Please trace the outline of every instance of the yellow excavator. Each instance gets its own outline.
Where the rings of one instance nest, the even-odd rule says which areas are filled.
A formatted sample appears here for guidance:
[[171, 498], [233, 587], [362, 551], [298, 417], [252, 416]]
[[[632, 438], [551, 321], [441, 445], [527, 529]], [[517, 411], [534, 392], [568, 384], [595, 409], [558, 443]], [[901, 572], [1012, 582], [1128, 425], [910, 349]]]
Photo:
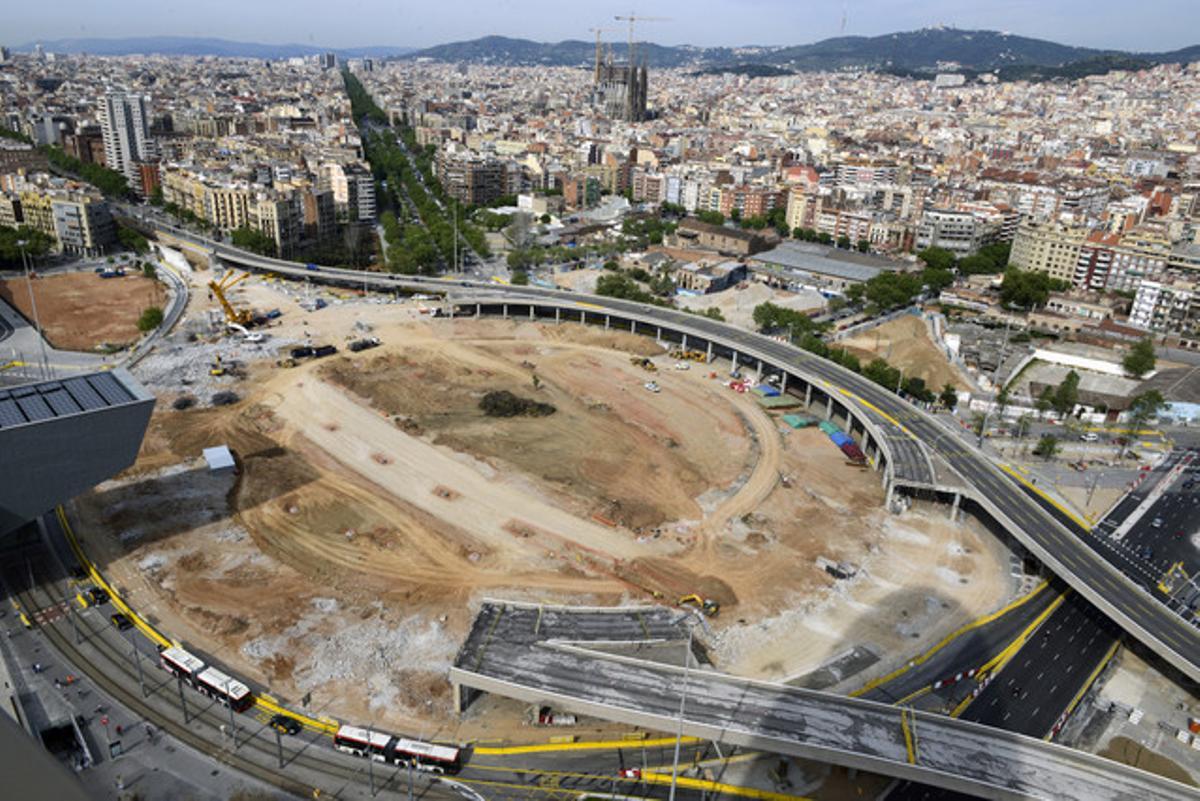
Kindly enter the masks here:
[[705, 599], [696, 594], [692, 594], [680, 598], [678, 604], [681, 606], [688, 606], [700, 609], [706, 617], [714, 617], [718, 615], [720, 610], [720, 602], [710, 599]]
[[219, 281], [213, 280], [208, 283], [209, 288], [220, 304], [228, 322], [245, 327], [252, 324], [253, 316], [251, 312], [237, 309], [230, 303], [226, 294], [232, 288], [250, 277], [250, 273], [237, 274], [231, 270], [227, 272]]

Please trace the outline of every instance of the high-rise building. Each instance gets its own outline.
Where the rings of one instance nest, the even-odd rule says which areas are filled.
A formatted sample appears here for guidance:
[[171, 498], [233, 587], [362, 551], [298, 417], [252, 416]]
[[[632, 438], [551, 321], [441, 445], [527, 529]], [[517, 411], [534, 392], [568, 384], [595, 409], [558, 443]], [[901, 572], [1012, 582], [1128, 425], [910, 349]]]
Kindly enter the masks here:
[[337, 64], [337, 58], [335, 53], [331, 52], [324, 52], [319, 58], [320, 67], [323, 69], [334, 69]]
[[101, 121], [106, 166], [126, 176], [131, 187], [136, 190], [141, 184], [138, 162], [147, 160], [151, 157], [152, 144], [150, 138], [145, 98], [139, 95], [110, 91], [104, 96], [104, 107]]

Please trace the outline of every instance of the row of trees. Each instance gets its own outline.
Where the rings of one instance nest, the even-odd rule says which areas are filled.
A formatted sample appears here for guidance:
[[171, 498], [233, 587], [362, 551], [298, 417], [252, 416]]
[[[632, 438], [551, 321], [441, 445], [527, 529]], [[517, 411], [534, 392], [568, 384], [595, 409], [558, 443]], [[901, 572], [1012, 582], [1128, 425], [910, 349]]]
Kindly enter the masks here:
[[20, 268], [22, 249], [29, 256], [42, 256], [49, 252], [55, 245], [54, 238], [37, 229], [22, 225], [16, 228], [4, 226], [0, 226], [0, 266], [8, 268]]
[[105, 195], [120, 199], [128, 198], [131, 194], [127, 179], [124, 175], [106, 167], [93, 163], [81, 161], [71, 156], [57, 146], [45, 146], [40, 149], [51, 164], [61, 170], [78, 176], [101, 191]]

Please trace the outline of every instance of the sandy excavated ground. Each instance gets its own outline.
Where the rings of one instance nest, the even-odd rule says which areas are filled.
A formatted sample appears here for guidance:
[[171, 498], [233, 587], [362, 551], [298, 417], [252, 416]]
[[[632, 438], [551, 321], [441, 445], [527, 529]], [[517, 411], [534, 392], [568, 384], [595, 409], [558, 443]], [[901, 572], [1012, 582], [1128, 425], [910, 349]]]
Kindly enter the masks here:
[[876, 357], [882, 357], [895, 367], [904, 371], [905, 376], [914, 375], [923, 379], [928, 387], [936, 393], [948, 383], [962, 389], [970, 386], [932, 341], [925, 322], [919, 316], [906, 314], [861, 334], [842, 340], [840, 344], [845, 346], [865, 363]]
[[[182, 641], [292, 701], [311, 691], [315, 710], [427, 732], [431, 723], [455, 727], [445, 674], [483, 596], [584, 603], [668, 602], [694, 591], [724, 604], [710, 641], [720, 669], [783, 679], [810, 671], [853, 644], [867, 644], [883, 658], [909, 652], [1002, 602], [1009, 592], [1003, 558], [968, 529], [915, 513], [898, 520], [883, 513], [878, 473], [848, 465], [820, 431], [783, 429], [751, 400], [724, 387], [699, 365], [680, 373], [664, 355], [654, 376], [630, 364], [629, 354], [662, 354], [652, 339], [577, 327], [425, 318], [417, 301], [387, 305], [344, 297], [310, 315], [289, 304], [303, 294], [253, 282], [240, 295], [244, 303], [285, 311], [244, 380], [220, 379], [244, 397], [236, 406], [175, 411], [160, 403], [136, 467], [76, 503], [86, 546], [136, 606]], [[296, 341], [343, 343], [369, 327], [385, 346], [287, 369], [273, 366], [278, 349]], [[557, 413], [545, 418], [490, 419], [477, 409], [481, 394], [499, 388], [555, 405]], [[180, 378], [194, 359], [182, 345], [156, 353], [155, 388], [166, 396], [190, 389]], [[197, 457], [204, 446], [229, 443], [244, 465], [239, 477], [211, 477]], [[814, 564], [818, 555], [863, 566], [854, 580], [836, 582]], [[641, 387], [651, 377], [663, 388], [657, 395]], [[470, 731], [439, 729], [446, 736], [470, 736]]]
[[[91, 272], [48, 274], [32, 281], [39, 318], [48, 340], [57, 349], [87, 351], [106, 345], [125, 346], [140, 338], [137, 322], [143, 310], [151, 306], [164, 307], [166, 298], [164, 288], [156, 280], [132, 273], [122, 278], [103, 279]], [[15, 307], [29, 320], [34, 319], [25, 278], [0, 280], [0, 297]]]

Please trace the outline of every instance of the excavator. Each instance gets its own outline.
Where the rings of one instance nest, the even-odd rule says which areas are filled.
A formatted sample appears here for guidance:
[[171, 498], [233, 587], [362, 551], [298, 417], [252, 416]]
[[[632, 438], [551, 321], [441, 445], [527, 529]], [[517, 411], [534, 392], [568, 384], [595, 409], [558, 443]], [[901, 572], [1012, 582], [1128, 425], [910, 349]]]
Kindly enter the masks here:
[[630, 363], [643, 369], [649, 372], [657, 372], [657, 367], [649, 358], [638, 356], [630, 356]]
[[250, 311], [236, 309], [229, 301], [226, 293], [238, 284], [244, 281], [250, 277], [250, 273], [237, 274], [229, 270], [219, 281], [213, 280], [208, 283], [209, 288], [220, 304], [228, 322], [232, 324], [245, 327], [253, 324], [253, 315]]
[[681, 606], [688, 606], [700, 609], [706, 617], [714, 617], [718, 615], [720, 611], [720, 603], [715, 600], [703, 598], [696, 594], [690, 594], [679, 599], [678, 604]]

